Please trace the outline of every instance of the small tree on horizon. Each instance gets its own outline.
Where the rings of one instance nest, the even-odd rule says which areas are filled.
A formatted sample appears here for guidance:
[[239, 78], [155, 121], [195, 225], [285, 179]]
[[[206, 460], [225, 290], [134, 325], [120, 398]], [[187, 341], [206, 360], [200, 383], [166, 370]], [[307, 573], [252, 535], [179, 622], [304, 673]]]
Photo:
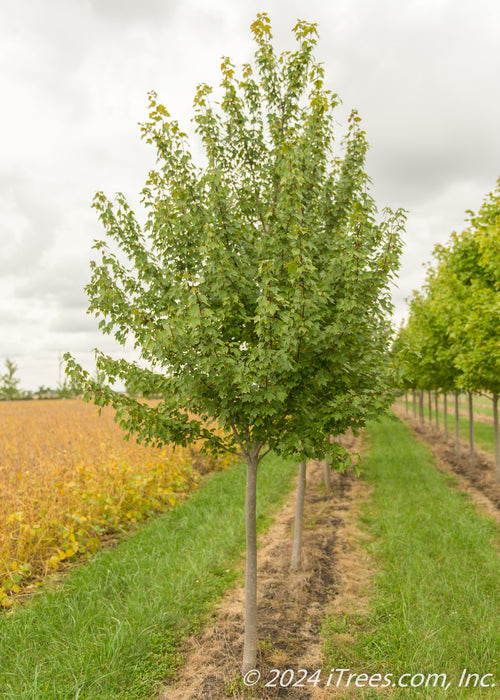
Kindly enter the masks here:
[[16, 375], [18, 370], [18, 365], [13, 361], [6, 357], [5, 364], [6, 372], [2, 375], [0, 375], [0, 396], [8, 400], [13, 400], [21, 397], [22, 395], [18, 387], [20, 380]]
[[[206, 452], [233, 452], [245, 459], [247, 470], [246, 513], [247, 558], [243, 673], [256, 666], [257, 610], [256, 486], [259, 461], [272, 449], [300, 461], [312, 458], [338, 460], [341, 448], [328, 437], [362, 427], [368, 418], [377, 416], [390, 402], [391, 372], [388, 359], [390, 299], [389, 288], [399, 262], [404, 214], [387, 211], [380, 222], [364, 168], [367, 143], [356, 112], [351, 113], [342, 158], [334, 155], [333, 113], [339, 98], [324, 88], [324, 68], [313, 59], [317, 26], [299, 20], [294, 30], [298, 50], [275, 55], [269, 19], [261, 13], [251, 27], [257, 45], [254, 66], [244, 65], [239, 76], [228, 58], [222, 60], [221, 100], [212, 102], [211, 87], [199, 85], [194, 102], [196, 128], [205, 152], [204, 166], [195, 165], [184, 132], [151, 92], [149, 121], [141, 127], [144, 139], [156, 147], [158, 160], [141, 195], [147, 218], [141, 226], [122, 193], [117, 195], [115, 205], [99, 192], [93, 200], [109, 240], [95, 242], [102, 262], [92, 263], [93, 277], [87, 288], [91, 312], [101, 317], [100, 328], [123, 344], [130, 338], [141, 355], [141, 365], [97, 354], [97, 366], [108, 377], [108, 384], [98, 383], [67, 354], [69, 374], [85, 383], [85, 397], [100, 405], [113, 404], [122, 429], [142, 441], [183, 445], [202, 439]], [[162, 398], [155, 406], [112, 389], [116, 380]]]

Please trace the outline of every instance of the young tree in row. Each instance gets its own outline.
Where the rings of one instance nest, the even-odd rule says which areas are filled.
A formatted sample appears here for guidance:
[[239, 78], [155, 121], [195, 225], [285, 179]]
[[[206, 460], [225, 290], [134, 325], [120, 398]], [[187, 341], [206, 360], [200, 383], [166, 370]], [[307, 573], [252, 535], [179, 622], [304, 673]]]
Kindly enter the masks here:
[[[426, 305], [425, 324], [428, 343], [426, 350], [427, 366], [429, 387], [442, 392], [444, 397], [446, 433], [447, 433], [447, 394], [452, 391], [455, 395], [455, 435], [456, 451], [459, 452], [460, 446], [458, 401], [460, 380], [460, 370], [456, 364], [456, 347], [454, 342], [453, 331], [457, 307], [453, 284], [449, 277], [449, 271], [445, 263], [439, 260], [438, 246], [434, 253], [438, 258], [438, 265], [434, 268], [429, 266], [426, 279]], [[436, 416], [438, 411], [436, 405]]]
[[474, 444], [472, 396], [474, 392], [488, 392], [493, 394], [495, 438], [496, 474], [500, 480], [500, 449], [498, 432], [498, 397], [500, 388], [500, 178], [495, 190], [487, 196], [478, 214], [469, 213], [471, 223], [462, 233], [452, 233], [449, 244], [436, 246], [434, 253], [436, 263], [434, 268], [429, 268], [424, 292], [415, 292], [410, 305], [410, 318], [402, 333], [406, 343], [399, 337], [395, 355], [401, 363], [403, 357], [408, 366], [403, 381], [411, 376], [413, 381], [446, 391], [455, 390], [456, 437], [458, 446], [458, 390], [467, 390], [469, 400], [469, 434], [471, 461], [474, 461]]
[[493, 392], [493, 408], [495, 439], [495, 454], [496, 478], [500, 483], [500, 447], [498, 401], [500, 393], [500, 236], [500, 176], [495, 188], [486, 198], [478, 214], [472, 215], [471, 222], [476, 231], [476, 236], [481, 254], [481, 266], [484, 273], [483, 295], [482, 305], [484, 313], [481, 319], [481, 333], [484, 343], [487, 347], [488, 358], [485, 369], [488, 376], [483, 378], [482, 385], [489, 387], [488, 391]]
[[[404, 388], [419, 392], [420, 416], [423, 421], [423, 392], [439, 389], [445, 393], [454, 389], [457, 372], [453, 362], [453, 350], [450, 344], [450, 321], [453, 308], [448, 302], [448, 289], [441, 284], [441, 279], [433, 269], [429, 267], [423, 291], [415, 291], [409, 300], [409, 316], [405, 325], [401, 327], [395, 340], [392, 351], [395, 364], [399, 369], [400, 382]], [[447, 427], [447, 416], [444, 423]]]
[[[406, 345], [400, 343], [397, 347], [399, 352], [398, 361], [404, 358], [411, 368], [410, 372], [420, 390], [420, 414], [423, 421], [423, 410], [422, 397], [424, 388], [429, 392], [429, 407], [431, 390], [442, 391], [445, 398], [445, 424], [447, 433], [447, 393], [453, 391], [455, 395], [455, 448], [458, 455], [460, 448], [459, 410], [458, 402], [459, 388], [463, 388], [460, 370], [457, 364], [458, 347], [454, 331], [457, 320], [457, 314], [462, 307], [463, 290], [449, 264], [447, 257], [449, 250], [444, 246], [436, 246], [434, 253], [438, 261], [434, 267], [429, 265], [425, 284], [422, 291], [414, 291], [409, 303], [410, 314], [404, 332], [407, 340]], [[471, 460], [473, 460], [473, 435], [470, 440], [471, 450]], [[436, 417], [439, 412], [436, 399]]]
[[[158, 160], [142, 193], [147, 216], [142, 227], [121, 193], [113, 204], [100, 192], [93, 201], [109, 238], [94, 245], [102, 254], [87, 288], [91, 311], [101, 318], [100, 327], [123, 344], [130, 338], [140, 352], [142, 365], [98, 354], [98, 366], [109, 378], [109, 385], [98, 385], [69, 355], [69, 372], [86, 383], [86, 396], [101, 405], [112, 404], [122, 428], [144, 442], [184, 444], [201, 439], [207, 452], [229, 451], [241, 455], [247, 466], [246, 533], [247, 537], [244, 672], [255, 666], [257, 638], [256, 482], [259, 462], [270, 449], [300, 461], [318, 457], [336, 461], [341, 448], [328, 437], [359, 427], [386, 407], [391, 379], [386, 353], [388, 339], [389, 287], [398, 265], [403, 214], [387, 212], [384, 220], [378, 222], [364, 167], [367, 144], [358, 115], [351, 114], [343, 157], [334, 157], [333, 111], [339, 99], [324, 87], [323, 67], [312, 57], [317, 34], [315, 25], [299, 21], [293, 31], [299, 47], [294, 52], [274, 53], [269, 17], [261, 13], [251, 27], [256, 45], [254, 66], [245, 65], [239, 73], [227, 58], [222, 61], [222, 89], [218, 102], [207, 85], [199, 85], [194, 102], [196, 130], [205, 152], [205, 162], [197, 166], [179, 125], [151, 92], [149, 121], [142, 127], [143, 137], [156, 147]], [[111, 388], [117, 379], [162, 398], [154, 407]]]
[[498, 418], [498, 397], [500, 393], [500, 177], [495, 190], [487, 196], [477, 215], [470, 212], [470, 226], [459, 235], [454, 234], [448, 247], [441, 250], [441, 255], [452, 275], [456, 313], [452, 332], [457, 353], [455, 363], [460, 371], [460, 386], [470, 392], [487, 392], [493, 395], [496, 477], [500, 482], [500, 448]]
[[403, 390], [406, 394], [409, 390], [412, 394], [412, 404], [414, 417], [417, 418], [417, 400], [418, 382], [415, 369], [418, 365], [416, 359], [413, 355], [417, 352], [411, 337], [411, 331], [408, 322], [402, 323], [397, 330], [391, 346], [391, 360], [394, 371], [395, 384], [399, 391]]

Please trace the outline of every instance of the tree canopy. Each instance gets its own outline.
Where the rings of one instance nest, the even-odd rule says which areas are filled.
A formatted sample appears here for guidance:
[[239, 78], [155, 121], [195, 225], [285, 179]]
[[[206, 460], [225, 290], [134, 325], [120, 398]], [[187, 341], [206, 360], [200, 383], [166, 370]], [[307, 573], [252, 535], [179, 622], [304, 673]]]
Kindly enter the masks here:
[[495, 189], [487, 195], [478, 213], [468, 212], [469, 224], [461, 233], [452, 233], [448, 244], [436, 246], [434, 251], [435, 265], [429, 267], [423, 291], [414, 293], [410, 301], [409, 317], [403, 332], [405, 343], [399, 338], [396, 348], [398, 359], [407, 366], [406, 383], [411, 375], [421, 388], [460, 389], [500, 394], [500, 177]]
[[221, 100], [213, 103], [211, 87], [199, 85], [194, 101], [196, 130], [205, 151], [205, 164], [197, 166], [179, 125], [151, 92], [149, 121], [142, 126], [143, 137], [156, 147], [158, 168], [151, 172], [141, 197], [148, 218], [142, 227], [121, 193], [113, 204], [100, 192], [93, 200], [109, 239], [94, 244], [101, 255], [87, 289], [91, 311], [101, 318], [100, 327], [123, 343], [131, 339], [140, 352], [143, 366], [99, 355], [98, 366], [112, 381], [118, 378], [162, 397], [159, 406], [150, 406], [96, 383], [71, 360], [69, 369], [85, 380], [87, 395], [98, 403], [113, 403], [124, 428], [149, 441], [183, 443], [203, 437], [208, 449], [244, 451], [257, 444], [303, 458], [331, 454], [335, 448], [326, 437], [362, 423], [381, 408], [388, 375], [385, 353], [390, 309], [389, 285], [398, 264], [403, 214], [387, 212], [384, 220], [376, 223], [376, 206], [368, 192], [369, 180], [363, 169], [368, 144], [357, 113], [351, 113], [343, 158], [334, 155], [333, 111], [339, 98], [324, 87], [324, 68], [312, 58], [317, 34], [315, 25], [299, 21], [294, 30], [299, 50], [275, 56], [269, 20], [263, 13], [251, 26], [256, 43], [255, 66], [244, 65], [239, 75], [227, 57], [222, 61]]

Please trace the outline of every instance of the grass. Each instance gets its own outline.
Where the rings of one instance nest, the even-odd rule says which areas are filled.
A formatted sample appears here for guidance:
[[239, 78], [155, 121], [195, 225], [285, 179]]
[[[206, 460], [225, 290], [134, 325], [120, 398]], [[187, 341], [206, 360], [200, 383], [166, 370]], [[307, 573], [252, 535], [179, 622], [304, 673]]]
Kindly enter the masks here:
[[[180, 661], [179, 642], [197, 628], [218, 597], [237, 579], [237, 566], [244, 548], [244, 509], [245, 467], [241, 464], [229, 470], [213, 474], [189, 500], [150, 522], [113, 549], [99, 552], [89, 564], [72, 570], [57, 589], [43, 592], [24, 608], [0, 619], [0, 697], [12, 699], [53, 700], [129, 700], [152, 697], [155, 682], [173, 673]], [[280, 503], [289, 486], [296, 467], [270, 455], [261, 464], [259, 478], [258, 522], [260, 531], [270, 523], [270, 511]]]
[[[494, 453], [495, 448], [494, 439], [494, 430], [493, 425], [476, 420], [474, 422], [474, 437], [475, 445], [490, 453]], [[450, 441], [454, 441], [455, 431], [455, 420], [454, 405], [448, 407], [448, 431]], [[465, 441], [469, 442], [469, 421], [467, 417], [459, 416], [459, 426], [461, 438]], [[444, 434], [444, 411], [439, 410], [439, 423], [441, 432]], [[424, 415], [425, 423], [429, 425], [428, 414], [428, 406], [426, 402], [424, 406]], [[409, 415], [413, 416], [413, 402], [409, 400], [408, 405]], [[432, 405], [432, 420], [431, 424], [435, 427], [435, 419], [434, 402]], [[417, 407], [417, 418], [418, 416], [418, 405]]]
[[[493, 417], [492, 399], [484, 395], [480, 395], [474, 394], [473, 399], [473, 409], [475, 414]], [[460, 394], [459, 399], [459, 411], [468, 412], [468, 398], [467, 394]], [[454, 411], [455, 400], [454, 393], [447, 393], [449, 410]], [[444, 405], [443, 395], [439, 393], [438, 403], [441, 410]], [[428, 396], [426, 391], [425, 393], [424, 403], [425, 405], [425, 409], [427, 412], [428, 400]], [[412, 402], [412, 394], [411, 390], [408, 394], [408, 400], [410, 406]], [[404, 405], [405, 401], [404, 395], [399, 397], [398, 401]], [[434, 392], [432, 392], [432, 407], [434, 411]]]
[[498, 623], [500, 604], [500, 580], [499, 527], [491, 521], [477, 514], [467, 495], [449, 487], [450, 478], [435, 470], [429, 449], [412, 438], [407, 428], [399, 421], [386, 419], [370, 426], [371, 450], [365, 461], [366, 477], [374, 486], [373, 496], [363, 515], [364, 525], [373, 537], [370, 546], [380, 572], [373, 585], [371, 613], [367, 616], [327, 617], [324, 628], [327, 665], [374, 673], [392, 673], [395, 680], [401, 673], [417, 674], [446, 673], [450, 688], [391, 689], [394, 697], [406, 697], [409, 692], [425, 698], [471, 698], [498, 699], [498, 688], [459, 688], [458, 683], [464, 669], [481, 677], [491, 673], [500, 684], [500, 629]]

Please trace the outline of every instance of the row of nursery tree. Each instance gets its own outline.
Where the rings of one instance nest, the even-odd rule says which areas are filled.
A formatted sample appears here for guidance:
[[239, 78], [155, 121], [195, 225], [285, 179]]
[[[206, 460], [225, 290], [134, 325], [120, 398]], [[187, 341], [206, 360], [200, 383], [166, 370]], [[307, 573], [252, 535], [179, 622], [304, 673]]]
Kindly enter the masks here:
[[[251, 27], [256, 45], [254, 62], [236, 69], [228, 58], [222, 60], [220, 90], [201, 84], [194, 98], [194, 124], [198, 142], [192, 152], [187, 135], [151, 92], [149, 120], [141, 127], [144, 139], [156, 148], [157, 162], [141, 194], [145, 213], [137, 217], [122, 193], [112, 202], [101, 192], [93, 200], [107, 236], [95, 244], [100, 260], [92, 263], [92, 277], [86, 291], [101, 328], [124, 345], [129, 340], [141, 355], [136, 364], [98, 354], [98, 369], [107, 376], [107, 384], [96, 383], [72, 356], [66, 355], [70, 377], [84, 384], [86, 399], [115, 408], [117, 419], [126, 433], [153, 444], [202, 442], [207, 453], [233, 452], [245, 460], [247, 473], [246, 510], [246, 585], [243, 673], [255, 667], [257, 647], [257, 577], [256, 504], [258, 465], [270, 449], [301, 464], [296, 539], [299, 547], [306, 460], [321, 459], [340, 469], [344, 464], [339, 444], [331, 438], [360, 427], [391, 404], [394, 384], [389, 356], [391, 300], [389, 288], [398, 266], [404, 217], [401, 211], [378, 216], [364, 167], [368, 145], [357, 114], [352, 112], [343, 143], [334, 136], [338, 98], [325, 87], [323, 66], [313, 58], [317, 26], [299, 20], [294, 30], [298, 49], [275, 54], [268, 15], [261, 13]], [[113, 388], [120, 383], [161, 400], [148, 403]], [[203, 150], [203, 160], [191, 155]]]
[[447, 410], [447, 394], [454, 391], [456, 403], [460, 390], [468, 393], [470, 419], [471, 457], [474, 458], [472, 421], [473, 395], [480, 393], [492, 398], [495, 439], [496, 476], [500, 481], [500, 455], [498, 417], [498, 400], [500, 392], [500, 177], [493, 191], [487, 195], [478, 213], [468, 212], [467, 227], [460, 233], [453, 233], [447, 245], [438, 245], [434, 250], [434, 263], [429, 265], [424, 288], [412, 294], [408, 320], [399, 330], [393, 349], [402, 389], [416, 392], [431, 391], [443, 394], [445, 411]]

